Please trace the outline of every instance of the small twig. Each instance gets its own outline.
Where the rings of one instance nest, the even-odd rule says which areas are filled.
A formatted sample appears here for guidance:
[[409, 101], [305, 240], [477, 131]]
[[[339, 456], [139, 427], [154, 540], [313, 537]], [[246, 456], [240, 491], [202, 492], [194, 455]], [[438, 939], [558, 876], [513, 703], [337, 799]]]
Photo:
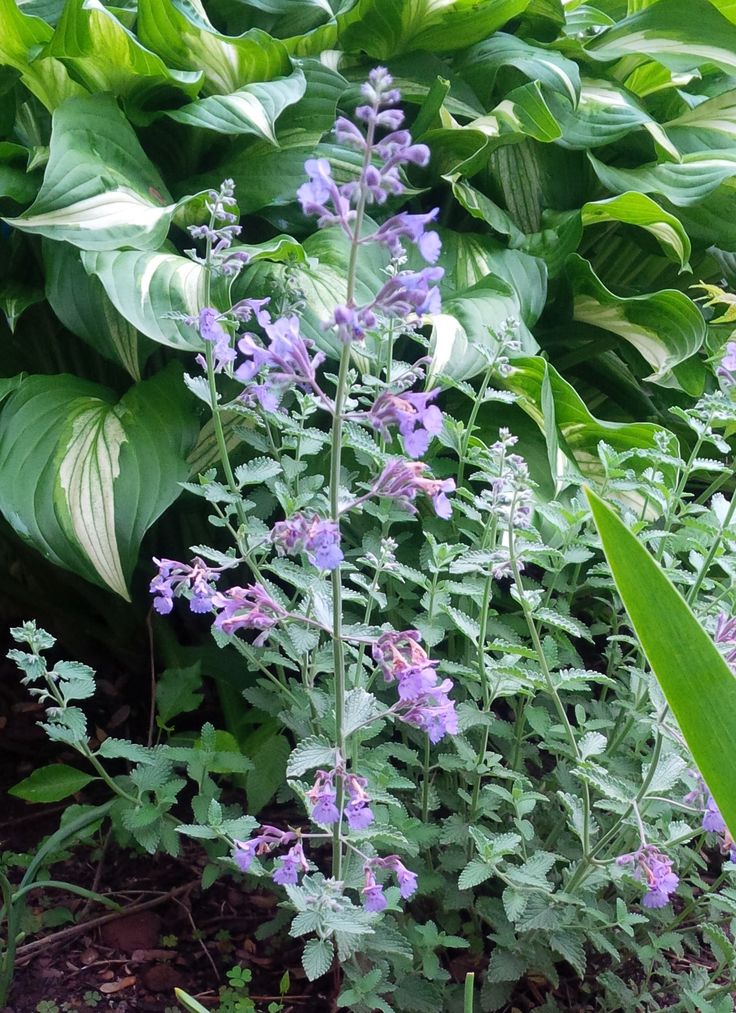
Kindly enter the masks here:
[[152, 608], [150, 608], [146, 617], [146, 625], [148, 633], [149, 649], [150, 679], [150, 707], [147, 744], [149, 748], [153, 745], [154, 730], [156, 707], [156, 681], [155, 662], [154, 641], [152, 623]]
[[[112, 828], [109, 828], [105, 836], [101, 846], [101, 853], [96, 868], [92, 886], [90, 887], [92, 893], [99, 893], [99, 887], [102, 876], [107, 849], [111, 838]], [[86, 917], [91, 908], [93, 902], [90, 898], [83, 906], [79, 914], [80, 919]]]
[[216, 981], [220, 982], [220, 973], [215, 962], [199, 932], [195, 923], [189, 907], [177, 898], [172, 898], [178, 906], [183, 909], [192, 928], [193, 934], [193, 938], [198, 941], [213, 970]]
[[164, 903], [168, 900], [172, 900], [200, 885], [200, 879], [191, 882], [175, 888], [148, 901], [133, 905], [123, 911], [100, 916], [89, 921], [65, 928], [57, 932], [19, 947], [16, 952], [16, 960], [30, 956], [51, 946], [64, 942], [85, 932], [101, 926], [115, 920], [150, 909]]

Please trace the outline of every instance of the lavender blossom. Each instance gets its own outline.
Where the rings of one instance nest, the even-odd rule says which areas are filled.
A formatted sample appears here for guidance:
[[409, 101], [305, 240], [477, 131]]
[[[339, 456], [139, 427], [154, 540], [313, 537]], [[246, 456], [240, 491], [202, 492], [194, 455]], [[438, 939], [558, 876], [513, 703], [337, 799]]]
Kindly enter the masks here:
[[405, 252], [401, 242], [401, 238], [407, 238], [415, 245], [423, 259], [432, 264], [436, 263], [441, 251], [441, 239], [436, 231], [426, 231], [427, 225], [436, 220], [440, 209], [436, 208], [426, 214], [411, 214], [407, 212], [401, 212], [384, 222], [369, 238], [371, 242], [376, 242], [386, 246], [393, 258], [398, 261], [404, 256]]
[[273, 869], [272, 880], [279, 885], [297, 885], [299, 874], [308, 871], [309, 865], [305, 857], [301, 841], [297, 840], [287, 853], [278, 860], [280, 864]]
[[636, 865], [635, 877], [647, 885], [647, 890], [642, 899], [642, 903], [646, 907], [655, 909], [666, 906], [679, 884], [679, 878], [672, 870], [672, 861], [653, 845], [643, 844], [638, 851], [620, 856], [616, 861], [621, 866], [631, 864]]
[[202, 259], [193, 248], [184, 251], [191, 259], [207, 267], [215, 273], [228, 277], [234, 277], [250, 261], [250, 256], [244, 251], [229, 252], [233, 241], [240, 233], [242, 228], [238, 225], [237, 204], [234, 197], [234, 183], [232, 179], [225, 179], [222, 184], [219, 191], [209, 191], [205, 205], [210, 217], [210, 223], [187, 228], [193, 238], [206, 241], [209, 254]]
[[251, 629], [261, 631], [254, 641], [255, 646], [260, 646], [265, 642], [267, 631], [274, 627], [287, 613], [272, 597], [262, 585], [254, 584], [246, 588], [233, 587], [222, 593], [218, 592], [212, 596], [212, 604], [218, 611], [214, 626], [225, 634], [233, 634], [240, 629]]
[[363, 902], [365, 910], [370, 912], [379, 913], [385, 909], [387, 905], [387, 901], [383, 891], [382, 885], [377, 882], [370, 866], [366, 864], [365, 869], [365, 884], [362, 890], [363, 896]]
[[389, 870], [394, 873], [400, 890], [400, 895], [403, 899], [407, 899], [415, 893], [417, 888], [417, 877], [415, 873], [405, 867], [396, 854], [384, 858], [376, 857], [369, 859], [364, 866], [365, 884], [363, 890], [365, 910], [379, 912], [385, 909], [387, 903], [383, 891], [383, 887], [376, 881], [374, 870], [379, 869]]
[[721, 386], [728, 387], [733, 386], [736, 382], [736, 342], [728, 341], [725, 347], [725, 352], [716, 370], [716, 376], [725, 381]]
[[436, 314], [440, 312], [441, 306], [440, 294], [436, 284], [445, 275], [442, 267], [428, 267], [418, 271], [402, 271], [389, 278], [382, 286], [371, 305], [389, 318], [405, 318], [414, 314], [418, 317], [428, 314]]
[[443, 425], [442, 414], [438, 407], [430, 403], [439, 393], [438, 389], [424, 393], [413, 393], [395, 394], [385, 391], [379, 395], [368, 414], [368, 419], [386, 440], [390, 437], [390, 425], [396, 425], [403, 439], [406, 452], [413, 458], [421, 457], [427, 450], [432, 437], [440, 433]]
[[330, 825], [340, 821], [340, 812], [335, 804], [336, 798], [336, 792], [334, 786], [335, 771], [328, 771], [318, 770], [314, 785], [305, 795], [312, 805], [312, 819], [322, 825]]
[[200, 335], [204, 341], [213, 345], [214, 372], [220, 372], [236, 359], [236, 352], [231, 346], [231, 336], [222, 326], [220, 322], [222, 315], [215, 309], [211, 307], [206, 307], [200, 310], [197, 324]]
[[265, 311], [260, 310], [258, 317], [269, 341], [268, 345], [263, 344], [254, 334], [247, 332], [240, 339], [237, 346], [243, 358], [234, 375], [241, 382], [248, 384], [258, 375], [262, 375], [264, 390], [276, 393], [292, 385], [321, 392], [316, 380], [316, 370], [326, 358], [322, 352], [311, 353], [313, 342], [301, 336], [299, 320], [296, 316], [285, 317], [272, 321]]
[[255, 858], [269, 853], [278, 847], [284, 846], [294, 840], [296, 836], [293, 832], [286, 832], [270, 825], [263, 825], [259, 834], [246, 841], [234, 840], [233, 858], [241, 871], [247, 872]]
[[725, 659], [732, 668], [736, 668], [736, 618], [729, 617], [722, 612], [717, 618], [714, 638], [714, 642], [722, 651]]
[[[698, 807], [702, 812], [702, 818], [701, 827], [707, 832], [717, 834], [720, 838], [720, 849], [722, 854], [728, 854], [731, 862], [736, 863], [736, 843], [730, 832], [718, 806], [703, 778], [698, 773], [696, 787], [684, 797], [684, 801]], [[733, 623], [733, 619], [728, 622]]]
[[334, 522], [322, 519], [315, 515], [308, 519], [302, 514], [296, 514], [288, 520], [278, 522], [274, 525], [271, 535], [271, 539], [280, 555], [293, 554], [304, 551], [312, 564], [323, 570], [334, 570], [340, 565], [344, 557], [340, 547], [340, 535], [339, 526]]
[[450, 679], [439, 681], [435, 669], [438, 663], [430, 660], [420, 644], [421, 637], [417, 630], [399, 632], [392, 631], [383, 634], [372, 647], [372, 655], [382, 672], [387, 683], [397, 682], [399, 699], [392, 709], [401, 720], [426, 732], [431, 742], [436, 744], [446, 734], [458, 734], [458, 721], [454, 703], [448, 696], [454, 685]]
[[419, 492], [431, 498], [436, 513], [440, 518], [449, 519], [453, 510], [446, 494], [455, 490], [455, 481], [451, 478], [440, 480], [426, 477], [427, 466], [422, 462], [409, 462], [401, 458], [394, 458], [385, 467], [383, 471], [375, 481], [370, 494], [394, 499], [402, 506], [414, 515], [417, 511], [414, 502]]
[[150, 582], [150, 592], [154, 594], [153, 607], [161, 615], [169, 614], [173, 608], [174, 597], [188, 592], [190, 609], [194, 613], [207, 613], [212, 611], [215, 592], [214, 583], [221, 577], [220, 568], [209, 567], [200, 557], [194, 557], [191, 566], [174, 560], [153, 558], [160, 571]]
[[374, 815], [369, 806], [370, 799], [365, 789], [367, 784], [367, 779], [351, 774], [345, 774], [344, 779], [345, 789], [349, 800], [344, 813], [350, 829], [355, 830], [361, 830], [366, 828], [374, 822]]

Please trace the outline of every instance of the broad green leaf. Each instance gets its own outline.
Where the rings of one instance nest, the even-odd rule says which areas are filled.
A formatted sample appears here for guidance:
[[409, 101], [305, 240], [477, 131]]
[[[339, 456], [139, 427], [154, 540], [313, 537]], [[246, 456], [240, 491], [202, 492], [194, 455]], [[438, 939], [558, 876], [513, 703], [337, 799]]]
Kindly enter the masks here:
[[428, 0], [408, 0], [400, 4], [392, 0], [359, 0], [358, 6], [342, 19], [338, 18], [338, 47], [348, 52], [364, 52], [374, 58], [385, 59], [398, 54], [420, 50], [443, 52], [467, 47], [485, 38], [529, 7], [530, 0], [455, 0], [451, 3]]
[[638, 127], [646, 129], [657, 143], [673, 158], [677, 159], [680, 155], [663, 129], [637, 101], [632, 95], [606, 81], [585, 79], [583, 83], [578, 104], [573, 109], [567, 99], [557, 94], [548, 96], [549, 107], [561, 130], [560, 145], [582, 150], [610, 144], [625, 137]]
[[589, 153], [588, 157], [598, 178], [607, 189], [620, 193], [627, 191], [661, 194], [677, 206], [686, 206], [697, 203], [712, 192], [724, 181], [736, 175], [736, 152], [720, 151], [712, 153], [696, 153], [684, 155], [681, 162], [653, 163], [634, 169], [624, 169], [606, 165]]
[[731, 89], [701, 102], [667, 122], [664, 126], [674, 142], [685, 152], [706, 151], [713, 148], [732, 148], [736, 139], [736, 89]]
[[40, 185], [40, 174], [27, 171], [29, 150], [21, 145], [5, 141], [0, 141], [0, 197], [7, 197], [20, 204], [26, 204], [33, 200], [37, 193]]
[[729, 72], [736, 68], [736, 27], [728, 20], [707, 0], [659, 0], [656, 4], [618, 22], [601, 33], [586, 45], [586, 54], [594, 60], [609, 61], [640, 54], [654, 60], [675, 71], [687, 71], [705, 64], [711, 64]]
[[580, 91], [580, 74], [577, 64], [553, 50], [535, 46], [515, 36], [498, 32], [465, 52], [456, 65], [459, 72], [473, 87], [480, 98], [489, 104], [499, 70], [504, 67], [510, 67], [540, 84], [545, 91], [556, 92], [566, 97], [573, 106], [577, 104]]
[[[625, 423], [605, 421], [593, 416], [572, 385], [562, 378], [552, 365], [540, 357], [515, 357], [512, 362], [513, 370], [503, 381], [505, 386], [519, 396], [518, 404], [536, 423], [549, 441], [550, 436], [547, 432], [549, 414], [546, 418], [543, 403], [543, 392], [546, 376], [554, 403], [554, 423], [561, 438], [560, 448], [581, 474], [597, 479], [603, 478], [603, 468], [598, 455], [598, 445], [602, 440], [618, 451], [656, 447], [656, 434], [666, 431], [659, 426], [648, 423]], [[561, 461], [558, 465], [559, 478], [564, 476], [566, 467]]]
[[508, 214], [483, 193], [455, 175], [446, 177], [452, 186], [453, 194], [458, 201], [472, 217], [483, 221], [497, 232], [508, 237], [515, 243], [524, 241], [524, 234], [516, 226]]
[[663, 210], [655, 201], [643, 194], [628, 191], [618, 196], [584, 204], [581, 210], [582, 225], [586, 226], [611, 221], [641, 227], [654, 236], [667, 257], [678, 262], [683, 270], [689, 269], [689, 260], [691, 252], [691, 243], [681, 222], [674, 216]]
[[268, 804], [284, 783], [286, 775], [286, 766], [291, 750], [288, 740], [282, 735], [277, 733], [268, 738], [259, 749], [250, 755], [253, 762], [253, 767], [246, 776], [246, 788], [249, 814], [257, 815]]
[[504, 99], [487, 114], [468, 123], [468, 130], [480, 130], [492, 140], [491, 148], [497, 143], [508, 143], [511, 137], [519, 136], [528, 137], [546, 143], [559, 140], [561, 136], [561, 127], [549, 106], [538, 82], [530, 82], [507, 93]]
[[177, 204], [172, 203], [160, 174], [146, 156], [134, 132], [110, 95], [96, 95], [70, 99], [54, 113], [49, 160], [38, 197], [21, 217], [5, 221], [22, 231], [69, 242], [84, 249], [109, 250], [122, 246], [144, 249], [157, 248], [163, 242]]
[[282, 42], [257, 29], [252, 29], [239, 36], [229, 37], [217, 31], [210, 22], [200, 0], [139, 0], [138, 9], [137, 32], [142, 43], [172, 65], [184, 70], [203, 71], [205, 82], [205, 94], [229, 94], [252, 82], [269, 80], [287, 74], [290, 68], [287, 50]]
[[88, 774], [64, 764], [53, 764], [34, 770], [31, 775], [8, 790], [8, 794], [28, 802], [37, 803], [49, 803], [58, 801], [76, 793], [96, 778], [92, 775]]
[[276, 146], [275, 124], [284, 109], [296, 103], [305, 94], [306, 80], [302, 71], [298, 69], [289, 77], [276, 79], [269, 82], [249, 84], [228, 95], [210, 96], [168, 114], [173, 119], [191, 126], [199, 127], [230, 135], [253, 134]]
[[31, 306], [44, 300], [44, 295], [43, 291], [35, 287], [16, 282], [11, 279], [10, 281], [0, 281], [0, 310], [5, 318], [11, 333], [15, 332], [16, 325], [23, 312]]
[[167, 669], [159, 675], [156, 681], [156, 706], [158, 719], [160, 726], [168, 726], [176, 716], [196, 710], [204, 700], [201, 691], [202, 682], [200, 661], [190, 666]]
[[203, 267], [191, 259], [171, 253], [125, 250], [114, 252], [83, 252], [82, 262], [86, 271], [100, 281], [108, 298], [120, 315], [135, 329], [158, 343], [173, 347], [200, 351], [203, 346], [196, 328], [166, 315], [173, 313], [196, 316], [204, 304], [205, 288], [205, 272]]
[[143, 534], [180, 493], [180, 483], [187, 478], [186, 454], [195, 440], [197, 429], [190, 398], [181, 381], [181, 371], [174, 366], [131, 388], [118, 403], [111, 391], [69, 375], [27, 377], [4, 404], [0, 418], [0, 510], [17, 533], [36, 547], [46, 558], [128, 598], [126, 582], [132, 570]]
[[135, 328], [115, 308], [107, 296], [99, 280], [84, 270], [79, 249], [67, 243], [44, 240], [42, 246], [46, 285], [46, 297], [53, 311], [66, 328], [96, 349], [104, 356], [121, 364], [135, 381], [141, 379], [141, 365], [154, 348], [144, 345]]
[[569, 259], [568, 271], [574, 294], [574, 319], [614, 333], [633, 345], [654, 370], [649, 380], [659, 382], [667, 378], [668, 373], [699, 350], [705, 337], [705, 322], [696, 305], [682, 292], [666, 288], [651, 294], [628, 297], [616, 296], [605, 287], [596, 275], [588, 261], [574, 254]]
[[12, 67], [20, 72], [22, 82], [48, 110], [53, 110], [69, 97], [84, 94], [84, 89], [70, 77], [64, 65], [55, 58], [38, 56], [38, 48], [46, 45], [53, 36], [53, 32], [49, 25], [37, 17], [29, 16], [22, 12], [14, 0], [0, 0], [0, 64]]
[[60, 21], [45, 51], [46, 55], [59, 59], [90, 92], [109, 92], [124, 97], [127, 104], [139, 108], [158, 102], [164, 103], [174, 94], [182, 92], [191, 99], [197, 94], [203, 81], [202, 73], [173, 70], [167, 67], [161, 57], [143, 47], [134, 34], [128, 30], [100, 0], [68, 0]]
[[736, 679], [710, 637], [702, 627], [686, 602], [642, 544], [605, 502], [589, 490], [585, 490], [614, 580], [642, 648], [678, 723], [698, 769], [704, 778], [731, 832], [736, 834], [736, 783], [726, 759], [736, 750]]
[[306, 942], [302, 958], [302, 964], [306, 975], [309, 981], [314, 981], [327, 973], [332, 965], [334, 957], [334, 945], [331, 939], [312, 938]]

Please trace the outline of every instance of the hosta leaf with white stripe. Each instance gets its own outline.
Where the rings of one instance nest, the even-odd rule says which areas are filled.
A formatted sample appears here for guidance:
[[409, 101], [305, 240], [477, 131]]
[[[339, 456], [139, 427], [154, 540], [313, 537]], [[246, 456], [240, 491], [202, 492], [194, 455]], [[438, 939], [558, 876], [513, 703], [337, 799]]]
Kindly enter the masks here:
[[49, 25], [38, 17], [30, 16], [22, 12], [15, 0], [0, 0], [0, 65], [9, 66], [20, 72], [22, 82], [47, 110], [53, 110], [69, 97], [84, 94], [82, 86], [72, 79], [64, 65], [57, 58], [40, 56], [39, 49], [47, 44], [54, 34]]
[[580, 92], [580, 74], [577, 64], [553, 50], [540, 48], [510, 34], [498, 32], [471, 48], [459, 61], [458, 68], [463, 78], [471, 84], [481, 99], [488, 101], [493, 90], [498, 72], [502, 67], [511, 67], [542, 86], [543, 90], [560, 93], [574, 106], [577, 102]]
[[172, 203], [160, 174], [146, 156], [134, 132], [111, 96], [101, 94], [69, 99], [54, 113], [49, 159], [41, 189], [34, 203], [18, 218], [5, 220], [19, 230], [69, 242], [84, 249], [110, 250], [125, 246], [141, 249], [155, 249], [164, 241], [177, 203]]
[[266, 81], [288, 73], [290, 68], [287, 50], [282, 42], [257, 29], [252, 29], [239, 36], [227, 36], [217, 31], [209, 20], [199, 0], [139, 0], [138, 9], [137, 32], [142, 43], [157, 53], [173, 66], [190, 71], [201, 70], [205, 78], [204, 94], [228, 94], [253, 81]]
[[177, 497], [188, 470], [185, 458], [196, 436], [197, 427], [179, 369], [175, 366], [131, 388], [118, 402], [110, 390], [69, 375], [27, 377], [5, 403], [0, 414], [0, 511], [16, 531], [51, 561], [128, 598], [127, 584], [143, 535], [153, 522]]
[[646, 194], [653, 193], [664, 196], [676, 206], [686, 206], [697, 203], [714, 191], [722, 182], [736, 176], [736, 151], [719, 151], [684, 155], [681, 162], [652, 163], [633, 169], [618, 168], [607, 164], [588, 154], [592, 166], [601, 183], [609, 190], [620, 193], [631, 190]]
[[267, 82], [249, 84], [228, 95], [209, 96], [168, 114], [173, 119], [181, 123], [230, 135], [243, 134], [253, 134], [273, 144], [277, 144], [275, 129], [276, 120], [287, 107], [296, 103], [303, 97], [306, 87], [306, 80], [302, 71], [298, 68], [291, 76]]
[[573, 253], [568, 263], [568, 272], [574, 292], [574, 319], [614, 333], [634, 346], [654, 371], [648, 379], [655, 382], [668, 381], [668, 373], [697, 352], [702, 345], [706, 331], [704, 319], [695, 304], [682, 292], [672, 289], [665, 289], [649, 294], [621, 298], [609, 291], [597, 277], [589, 262]]
[[584, 204], [581, 210], [582, 225], [587, 226], [605, 222], [616, 222], [641, 227], [654, 236], [667, 257], [678, 262], [683, 269], [688, 269], [691, 250], [691, 242], [681, 222], [645, 194], [628, 192], [617, 196]]

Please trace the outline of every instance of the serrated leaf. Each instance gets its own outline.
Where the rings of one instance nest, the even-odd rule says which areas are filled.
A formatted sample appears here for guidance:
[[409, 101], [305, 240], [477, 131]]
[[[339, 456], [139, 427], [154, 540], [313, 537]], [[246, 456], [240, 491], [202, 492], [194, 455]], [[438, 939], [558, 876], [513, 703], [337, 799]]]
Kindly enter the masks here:
[[578, 748], [583, 759], [585, 759], [605, 752], [607, 741], [606, 737], [598, 732], [587, 732], [582, 736], [578, 742]]
[[512, 922], [517, 921], [525, 912], [529, 898], [529, 894], [510, 886], [503, 891], [502, 900], [507, 918]]
[[480, 634], [480, 628], [478, 622], [457, 608], [450, 606], [444, 606], [443, 609], [452, 620], [457, 629], [465, 635], [473, 644], [477, 645]]
[[319, 767], [330, 769], [335, 766], [335, 750], [326, 739], [315, 736], [311, 736], [302, 740], [292, 752], [287, 763], [286, 772], [287, 778], [299, 777], [309, 770]]
[[346, 694], [344, 706], [344, 735], [349, 735], [359, 727], [379, 717], [385, 711], [375, 696], [360, 687], [356, 687]]
[[491, 864], [480, 859], [472, 859], [459, 875], [458, 882], [458, 888], [461, 890], [466, 890], [478, 885], [492, 877], [496, 871], [495, 865]]
[[332, 965], [334, 957], [334, 949], [332, 941], [328, 939], [310, 939], [305, 946], [302, 957], [302, 965], [309, 981], [313, 981], [327, 973]]
[[546, 608], [539, 608], [534, 611], [534, 617], [545, 625], [560, 629], [572, 636], [581, 638], [592, 642], [592, 638], [587, 628], [579, 621], [563, 613]]
[[238, 466], [235, 470], [235, 478], [239, 487], [261, 484], [272, 478], [282, 475], [282, 466], [272, 458], [260, 457]]

